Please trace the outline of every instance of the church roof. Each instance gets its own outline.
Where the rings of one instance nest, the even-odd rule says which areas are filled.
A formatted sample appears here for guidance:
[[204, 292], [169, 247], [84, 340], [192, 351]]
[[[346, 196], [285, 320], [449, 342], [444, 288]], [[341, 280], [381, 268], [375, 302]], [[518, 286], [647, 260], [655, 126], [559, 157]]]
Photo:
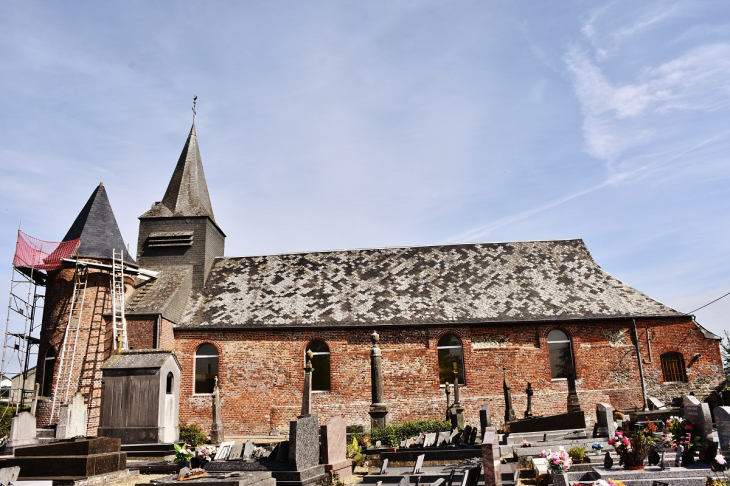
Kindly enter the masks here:
[[162, 200], [139, 218], [207, 216], [215, 222], [213, 211], [209, 195], [196, 135], [194, 123]]
[[125, 250], [125, 261], [134, 264], [134, 260], [128, 253], [105, 189], [101, 182], [94, 191], [64, 237], [62, 241], [67, 241], [80, 238], [79, 256], [112, 259], [112, 249]]
[[321, 252], [245, 257], [217, 258], [202, 294], [194, 298], [181, 327], [248, 327], [265, 328], [434, 324], [489, 323], [683, 315], [636, 290], [603, 271], [591, 256], [583, 241], [575, 240], [469, 244]]

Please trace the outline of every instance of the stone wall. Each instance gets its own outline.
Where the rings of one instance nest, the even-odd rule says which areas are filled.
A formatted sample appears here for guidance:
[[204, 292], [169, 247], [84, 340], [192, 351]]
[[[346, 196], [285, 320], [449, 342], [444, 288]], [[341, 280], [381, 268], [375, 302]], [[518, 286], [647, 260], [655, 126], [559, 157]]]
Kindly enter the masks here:
[[[502, 367], [508, 368], [515, 411], [520, 418], [526, 407], [525, 389], [529, 380], [534, 385], [533, 413], [540, 415], [565, 413], [567, 401], [567, 381], [551, 379], [546, 335], [553, 329], [561, 329], [571, 336], [577, 371], [577, 387], [582, 407], [591, 421], [596, 402], [608, 402], [618, 410], [641, 406], [642, 398], [636, 350], [631, 337], [631, 320], [618, 320], [480, 327], [469, 326], [378, 329], [383, 355], [384, 396], [391, 409], [387, 421], [398, 422], [420, 418], [442, 417], [445, 410], [445, 395], [438, 379], [437, 342], [447, 331], [456, 334], [463, 342], [466, 382], [461, 392], [467, 423], [478, 424], [478, 410], [484, 404], [491, 403], [492, 422], [498, 426], [503, 423], [504, 405], [502, 386]], [[369, 428], [370, 380], [369, 335], [373, 329], [360, 328], [347, 330], [252, 331], [230, 330], [193, 331], [182, 329], [175, 330], [175, 349], [182, 368], [180, 417], [182, 422], [195, 422], [208, 431], [211, 423], [211, 396], [193, 394], [194, 352], [201, 343], [210, 342], [219, 349], [220, 388], [224, 422], [227, 434], [268, 434], [274, 429], [284, 432], [300, 410], [303, 381], [304, 351], [308, 342], [315, 339], [325, 340], [331, 350], [331, 391], [313, 393], [313, 411], [326, 421], [340, 414], [349, 425], [359, 424]], [[652, 363], [644, 365], [650, 395], [666, 399], [677, 390], [692, 390], [702, 399], [723, 380], [718, 341], [707, 339], [689, 318], [658, 320], [637, 320], [642, 358], [649, 360], [644, 328], [649, 327], [655, 331], [652, 343]], [[701, 352], [702, 358], [687, 367], [688, 384], [662, 384], [659, 355], [667, 350], [681, 351], [688, 363], [693, 355]]]

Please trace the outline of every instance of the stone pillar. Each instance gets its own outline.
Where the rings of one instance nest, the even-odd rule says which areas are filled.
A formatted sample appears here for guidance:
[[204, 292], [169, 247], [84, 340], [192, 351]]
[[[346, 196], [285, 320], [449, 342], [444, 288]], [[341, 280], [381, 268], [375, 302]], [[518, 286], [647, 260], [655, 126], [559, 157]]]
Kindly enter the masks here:
[[464, 427], [464, 408], [460, 405], [459, 386], [459, 380], [458, 365], [454, 361], [453, 365], [454, 383], [454, 403], [451, 408], [451, 418], [452, 428]]
[[531, 382], [528, 381], [528, 385], [526, 390], [527, 400], [527, 408], [525, 412], [525, 418], [531, 418], [533, 415], [531, 411], [531, 402], [534, 392], [531, 385]]
[[451, 409], [450, 396], [450, 390], [449, 386], [450, 386], [449, 382], [445, 382], [445, 391], [447, 404], [446, 411], [446, 420], [450, 420], [451, 418], [451, 412], [450, 407]]
[[219, 444], [225, 440], [224, 431], [221, 414], [220, 398], [217, 375], [215, 381], [214, 389], [212, 397], [212, 407], [213, 421], [211, 429], [211, 443], [215, 444]]
[[485, 486], [496, 486], [501, 484], [501, 466], [499, 442], [498, 435], [496, 429], [488, 426], [485, 430], [482, 446], [482, 454], [484, 481]]
[[511, 388], [508, 380], [506, 374], [506, 367], [503, 371], [504, 375], [503, 382], [503, 386], [505, 401], [505, 427], [507, 422], [516, 421], [516, 415], [513, 408], [511, 393]]
[[576, 386], [576, 370], [572, 362], [567, 369], [568, 376], [567, 380], [568, 384], [567, 411], [569, 412], [577, 412], [581, 411]]
[[379, 340], [379, 336], [376, 331], [371, 336], [372, 347], [371, 350], [371, 379], [372, 401], [369, 411], [371, 418], [371, 429], [380, 428], [386, 426], [386, 416], [388, 412], [388, 408], [383, 401], [382, 359], [382, 353], [378, 344]]
[[312, 412], [311, 402], [312, 386], [312, 375], [313, 369], [311, 361], [313, 354], [310, 348], [306, 353], [306, 361], [304, 369], [304, 382], [301, 413], [300, 418], [310, 416]]

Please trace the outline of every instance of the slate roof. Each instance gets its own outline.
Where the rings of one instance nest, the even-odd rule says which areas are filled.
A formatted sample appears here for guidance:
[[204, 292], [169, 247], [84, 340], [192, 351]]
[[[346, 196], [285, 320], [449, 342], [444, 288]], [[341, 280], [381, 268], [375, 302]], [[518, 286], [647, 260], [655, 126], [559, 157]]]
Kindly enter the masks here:
[[226, 257], [216, 259], [202, 294], [193, 297], [181, 327], [260, 327], [264, 328], [395, 325], [517, 322], [651, 316], [678, 316], [682, 314], [652, 299], [604, 272], [591, 256], [583, 241], [577, 240], [470, 244], [319, 252], [247, 257]]
[[162, 201], [143, 214], [140, 218], [173, 217], [207, 216], [215, 222], [215, 220], [206, 182], [196, 134], [195, 125], [193, 124]]
[[135, 260], [129, 255], [117, 223], [104, 186], [100, 182], [62, 240], [66, 241], [81, 238], [78, 256], [112, 259], [112, 250], [124, 250], [126, 262], [136, 264]]
[[179, 368], [180, 366], [174, 353], [169, 351], [155, 350], [129, 350], [120, 355], [116, 354], [112, 354], [102, 367], [103, 370], [114, 369], [156, 369], [162, 367], [168, 359], [172, 356]]
[[164, 271], [159, 273], [158, 278], [140, 282], [135, 288], [135, 293], [128, 298], [126, 310], [126, 314], [161, 314], [167, 319], [175, 323], [180, 322], [192, 288], [192, 281], [193, 269], [192, 265], [183, 265], [175, 266], [171, 265], [166, 267]]

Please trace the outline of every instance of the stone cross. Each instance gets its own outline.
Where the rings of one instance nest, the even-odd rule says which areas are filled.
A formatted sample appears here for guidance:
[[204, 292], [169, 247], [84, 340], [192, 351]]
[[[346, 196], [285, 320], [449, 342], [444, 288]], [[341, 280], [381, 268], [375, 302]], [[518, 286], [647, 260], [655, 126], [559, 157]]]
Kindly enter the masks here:
[[311, 404], [312, 382], [312, 375], [313, 369], [311, 360], [313, 356], [313, 352], [310, 348], [306, 353], [306, 361], [304, 369], [304, 385], [302, 403], [301, 413], [300, 417], [306, 417], [312, 414]]
[[581, 410], [576, 387], [576, 370], [572, 361], [571, 360], [566, 370], [567, 374], [568, 387], [567, 408], [568, 412], [578, 412]]
[[531, 402], [534, 392], [532, 388], [531, 382], [528, 381], [528, 385], [526, 390], [527, 400], [527, 408], [525, 412], [525, 418], [529, 418], [533, 416], [532, 412], [531, 411]]
[[511, 388], [508, 381], [506, 374], [506, 367], [502, 370], [504, 374], [503, 385], [505, 400], [505, 422], [516, 421], [516, 415], [513, 408], [511, 393]]
[[381, 428], [386, 425], [386, 416], [388, 412], [388, 408], [383, 401], [382, 359], [382, 352], [379, 346], [379, 337], [378, 333], [374, 331], [370, 336], [372, 344], [371, 351], [371, 380], [372, 402], [369, 411], [371, 418], [371, 429]]

